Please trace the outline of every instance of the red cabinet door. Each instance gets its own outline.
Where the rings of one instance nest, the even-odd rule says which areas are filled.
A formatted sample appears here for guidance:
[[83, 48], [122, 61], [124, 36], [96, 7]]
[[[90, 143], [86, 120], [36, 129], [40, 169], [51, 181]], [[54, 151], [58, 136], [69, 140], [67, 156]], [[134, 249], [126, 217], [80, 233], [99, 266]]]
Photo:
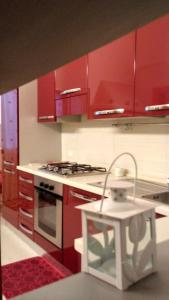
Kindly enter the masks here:
[[87, 93], [87, 55], [84, 56], [57, 69], [56, 70], [55, 74], [56, 78], [56, 91], [57, 97], [58, 99], [76, 95]]
[[101, 196], [93, 194], [89, 192], [80, 190], [79, 189], [67, 186], [64, 186], [64, 190], [63, 213], [63, 264], [74, 273], [79, 272], [80, 272], [81, 268], [81, 256], [74, 248], [74, 239], [81, 237], [82, 237], [81, 211], [75, 208], [77, 206], [82, 204], [86, 204], [88, 200], [92, 200], [94, 201], [100, 199]]
[[1, 105], [2, 123], [2, 156], [3, 164], [9, 166], [15, 166], [18, 162], [18, 109], [18, 94], [17, 90], [14, 90], [2, 95]]
[[56, 115], [60, 117], [63, 116], [75, 115], [79, 115], [87, 113], [88, 89], [87, 70], [88, 72], [88, 62], [87, 55], [80, 58], [57, 69], [55, 73], [56, 77]]
[[5, 219], [17, 228], [18, 228], [18, 207], [19, 203], [18, 202], [18, 198], [17, 171], [12, 169], [9, 167], [4, 167], [3, 170], [3, 177], [2, 196], [2, 203], [3, 201], [2, 210], [2, 214]]
[[53, 72], [51, 72], [39, 78], [38, 79], [38, 121], [41, 122], [52, 122], [56, 120], [55, 103], [55, 73]]
[[90, 97], [89, 118], [101, 118], [124, 117], [133, 115], [134, 102], [134, 70], [135, 48], [135, 33], [133, 32], [111, 43], [92, 52], [88, 54], [89, 66], [89, 87]]
[[143, 27], [137, 31], [136, 46], [136, 62], [135, 103], [135, 115], [158, 115], [169, 114], [169, 30], [169, 14], [156, 20]]

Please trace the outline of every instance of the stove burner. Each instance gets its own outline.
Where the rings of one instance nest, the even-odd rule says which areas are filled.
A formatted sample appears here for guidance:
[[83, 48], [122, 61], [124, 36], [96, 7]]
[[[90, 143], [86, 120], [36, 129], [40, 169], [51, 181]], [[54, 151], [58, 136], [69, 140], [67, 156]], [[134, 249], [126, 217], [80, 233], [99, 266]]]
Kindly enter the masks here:
[[97, 173], [101, 172], [105, 173], [106, 172], [106, 168], [98, 167], [94, 167], [90, 165], [86, 164], [80, 164], [73, 162], [62, 162], [58, 163], [50, 163], [46, 165], [42, 166], [42, 168], [39, 168], [50, 172], [53, 172], [62, 175], [72, 175], [90, 173]]

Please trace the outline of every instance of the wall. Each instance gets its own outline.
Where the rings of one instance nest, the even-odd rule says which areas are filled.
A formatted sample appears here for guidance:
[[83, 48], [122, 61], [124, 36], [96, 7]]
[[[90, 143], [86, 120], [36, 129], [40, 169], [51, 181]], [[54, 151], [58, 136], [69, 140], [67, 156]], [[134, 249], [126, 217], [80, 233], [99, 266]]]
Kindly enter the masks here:
[[19, 88], [19, 128], [20, 160], [20, 164], [26, 164], [32, 162], [45, 162], [48, 160], [56, 160], [61, 159], [61, 128], [59, 124], [53, 124], [49, 125], [45, 124], [41, 124], [37, 122], [37, 81], [35, 80]]
[[[158, 124], [152, 125], [151, 124], [145, 125], [134, 125], [130, 128], [124, 126], [116, 127], [112, 126], [112, 122], [101, 121], [96, 123], [95, 122], [83, 123], [81, 125], [75, 124], [69, 125], [65, 123], [62, 127], [62, 159], [67, 160], [67, 159], [84, 163], [90, 163], [95, 165], [108, 167], [111, 162], [115, 157], [117, 155], [124, 151], [128, 151], [134, 154], [138, 163], [138, 170], [139, 176], [153, 179], [159, 181], [166, 181], [166, 179], [169, 175], [169, 125], [162, 125]], [[130, 170], [131, 174], [134, 170], [133, 163], [129, 158], [123, 157], [116, 164], [116, 166], [124, 167]]]

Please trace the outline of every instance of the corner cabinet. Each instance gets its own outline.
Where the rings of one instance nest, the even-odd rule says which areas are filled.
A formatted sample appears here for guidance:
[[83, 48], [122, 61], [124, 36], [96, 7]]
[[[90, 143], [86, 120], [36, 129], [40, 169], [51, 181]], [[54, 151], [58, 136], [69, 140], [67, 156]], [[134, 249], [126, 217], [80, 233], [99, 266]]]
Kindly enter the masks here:
[[17, 173], [16, 167], [18, 163], [19, 159], [18, 140], [18, 90], [16, 89], [2, 95], [1, 105], [2, 121], [2, 174], [3, 178], [2, 185], [2, 214], [5, 219], [17, 228], [18, 228], [18, 208], [19, 204], [18, 200]]
[[53, 71], [37, 79], [39, 80], [37, 82], [38, 86], [38, 122], [44, 122], [42, 123], [51, 122], [55, 122], [56, 120], [55, 101], [55, 72]]
[[137, 32], [136, 45], [136, 70], [135, 93], [135, 115], [148, 116], [152, 116], [165, 115], [169, 114], [169, 15], [160, 18], [139, 29]]
[[59, 117], [73, 115], [79, 115], [87, 113], [88, 86], [88, 59], [87, 54], [78, 59], [63, 66], [55, 70], [56, 88], [56, 115]]
[[89, 117], [90, 119], [122, 117], [128, 117], [133, 115], [134, 105], [134, 72], [135, 50], [135, 32], [133, 32], [119, 39], [114, 41], [109, 44], [94, 51], [89, 53], [88, 57], [89, 65], [89, 88], [90, 92]]

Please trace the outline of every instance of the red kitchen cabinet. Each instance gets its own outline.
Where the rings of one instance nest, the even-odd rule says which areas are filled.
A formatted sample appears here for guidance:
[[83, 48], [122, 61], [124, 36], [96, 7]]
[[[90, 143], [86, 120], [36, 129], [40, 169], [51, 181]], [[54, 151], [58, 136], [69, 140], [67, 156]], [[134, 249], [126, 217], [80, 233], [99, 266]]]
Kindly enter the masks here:
[[18, 90], [13, 90], [2, 95], [1, 103], [2, 123], [2, 167], [2, 174], [3, 178], [2, 185], [2, 214], [4, 218], [16, 227], [18, 227], [18, 200], [17, 177], [17, 173], [16, 166], [18, 163], [19, 158], [18, 149]]
[[38, 79], [38, 121], [41, 122], [52, 122], [56, 121], [55, 101], [55, 72], [51, 72], [39, 78]]
[[135, 92], [135, 115], [153, 116], [164, 115], [169, 114], [169, 35], [168, 31], [169, 25], [169, 14], [156, 20], [141, 28], [137, 31], [136, 48], [136, 69]]
[[31, 174], [22, 171], [18, 171], [18, 189], [19, 209], [19, 230], [21, 231], [31, 239], [34, 240], [34, 176]]
[[81, 256], [74, 248], [74, 239], [81, 237], [82, 237], [81, 213], [81, 211], [75, 208], [75, 207], [79, 205], [84, 204], [91, 200], [95, 201], [101, 198], [101, 196], [93, 194], [89, 192], [80, 190], [79, 189], [67, 186], [64, 186], [64, 191], [63, 214], [63, 264], [74, 273], [79, 272], [80, 272], [81, 268]]
[[89, 84], [88, 82], [90, 93], [89, 118], [102, 118], [127, 117], [133, 115], [134, 105], [134, 71], [135, 49], [135, 31], [129, 34], [112, 42], [109, 44], [89, 53], [88, 57], [89, 69]]
[[56, 88], [56, 116], [73, 115], [78, 115], [83, 114], [87, 112], [88, 87], [88, 80], [87, 76], [88, 68], [88, 62], [87, 55], [82, 57], [59, 68], [55, 70]]

